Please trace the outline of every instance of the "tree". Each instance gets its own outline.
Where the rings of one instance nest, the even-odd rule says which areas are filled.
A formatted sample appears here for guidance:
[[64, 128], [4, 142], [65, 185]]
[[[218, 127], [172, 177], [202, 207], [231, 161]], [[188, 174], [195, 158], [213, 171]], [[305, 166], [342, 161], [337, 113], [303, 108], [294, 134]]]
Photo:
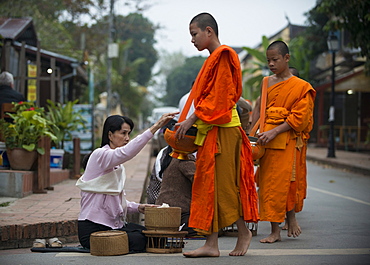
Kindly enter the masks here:
[[163, 50], [160, 53], [160, 74], [161, 74], [167, 77], [175, 68], [179, 67], [184, 65], [186, 58], [186, 56], [180, 51], [172, 53], [168, 53], [167, 51]]
[[17, 0], [13, 1], [0, 1], [0, 16], [5, 17], [32, 17], [40, 42], [41, 48], [62, 54], [75, 57], [77, 55], [81, 55], [81, 52], [76, 54], [77, 49], [75, 40], [70, 33], [74, 31], [69, 31], [64, 27], [63, 22], [71, 22], [76, 23], [80, 21], [80, 16], [89, 14], [89, 8], [94, 5], [92, 0], [55, 0], [51, 1], [47, 0]]
[[243, 70], [243, 76], [245, 75], [250, 76], [244, 84], [244, 92], [243, 97], [250, 100], [254, 100], [258, 97], [260, 93], [260, 89], [263, 77], [264, 77], [263, 72], [264, 70], [268, 70], [267, 68], [266, 55], [265, 55], [269, 42], [268, 38], [266, 36], [262, 36], [262, 50], [255, 49], [248, 47], [243, 47], [243, 49], [247, 51], [249, 55], [250, 55], [256, 59], [252, 61], [255, 67], [251, 67]]
[[121, 41], [119, 48], [119, 58], [114, 59], [113, 62], [112, 91], [116, 92], [120, 97], [121, 102], [124, 107], [124, 111], [126, 115], [133, 117], [137, 117], [142, 107], [142, 103], [144, 98], [147, 93], [147, 90], [145, 86], [141, 86], [136, 80], [138, 75], [138, 70], [141, 65], [145, 63], [145, 58], [137, 58], [136, 60], [132, 61], [127, 60], [126, 57], [127, 51], [132, 48], [133, 44], [132, 38], [131, 40], [125, 41]]
[[132, 40], [132, 46], [128, 49], [124, 60], [132, 62], [139, 58], [143, 58], [146, 62], [139, 65], [137, 69], [137, 75], [134, 81], [143, 86], [147, 86], [151, 78], [152, 69], [158, 58], [157, 52], [154, 48], [155, 41], [154, 36], [156, 28], [149, 20], [138, 13], [132, 13], [127, 16], [117, 16], [115, 19], [115, 25], [116, 39], [123, 41]]
[[[109, 0], [15, 0], [13, 1], [0, 1], [0, 16], [9, 17], [32, 17], [41, 44], [41, 48], [61, 54], [76, 58], [82, 61], [88, 60], [93, 71], [96, 84], [96, 100], [101, 92], [106, 91], [106, 84], [107, 74], [106, 63], [108, 31], [108, 17]], [[146, 87], [152, 78], [152, 69], [157, 60], [157, 53], [153, 46], [155, 42], [154, 35], [157, 28], [149, 20], [139, 13], [150, 7], [144, 3], [148, 0], [124, 0], [125, 7], [129, 8], [129, 4], [133, 4], [136, 13], [132, 13], [127, 16], [116, 16], [114, 23], [115, 32], [114, 41], [120, 45], [120, 58], [112, 60], [113, 64], [112, 75], [112, 92], [117, 92], [128, 113], [134, 117], [139, 113], [144, 98], [147, 93]], [[89, 24], [82, 22], [89, 20]], [[88, 98], [86, 90], [85, 98]]]
[[169, 74], [167, 78], [166, 91], [167, 94], [164, 96], [163, 101], [166, 105], [173, 106], [177, 106], [181, 97], [185, 94], [190, 91], [193, 82], [196, 78], [198, 73], [202, 66], [206, 58], [201, 56], [191, 57], [186, 59], [184, 64], [181, 66], [176, 68]]
[[166, 82], [169, 75], [175, 68], [183, 66], [185, 62], [186, 58], [184, 54], [180, 51], [178, 52], [170, 53], [165, 50], [161, 50], [159, 53], [158, 70], [157, 72], [153, 74], [151, 89], [151, 95], [153, 101], [157, 103], [156, 106], [161, 104], [157, 104], [162, 101], [162, 99], [166, 93]]
[[309, 55], [307, 49], [305, 49], [304, 44], [307, 40], [302, 36], [298, 36], [289, 41], [289, 49], [291, 57], [290, 56], [289, 66], [297, 69], [299, 73], [300, 78], [304, 79], [308, 81], [309, 80], [310, 60], [308, 59]]
[[[49, 20], [56, 20], [71, 21], [78, 22], [81, 15], [89, 14], [89, 9], [96, 4], [92, 0], [16, 0], [12, 1], [3, 1], [0, 3], [1, 11], [1, 15], [8, 17], [24, 16], [33, 17], [35, 13], [39, 13], [44, 19]], [[62, 19], [63, 15], [65, 17]]]
[[370, 1], [366, 0], [362, 1], [354, 0], [321, 0], [318, 5], [317, 11], [322, 14], [326, 14], [330, 19], [326, 23], [323, 29], [327, 31], [344, 29], [350, 33], [351, 37], [350, 43], [353, 48], [361, 48], [361, 55], [367, 58], [367, 67], [369, 71], [370, 64], [369, 60], [370, 56], [370, 36], [369, 32], [370, 26]]

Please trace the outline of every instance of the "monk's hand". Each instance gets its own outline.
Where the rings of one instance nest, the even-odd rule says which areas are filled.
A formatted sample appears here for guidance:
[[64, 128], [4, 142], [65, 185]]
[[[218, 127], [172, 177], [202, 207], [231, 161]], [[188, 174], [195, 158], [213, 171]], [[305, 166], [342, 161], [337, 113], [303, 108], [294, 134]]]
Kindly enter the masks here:
[[182, 122], [174, 124], [176, 125], [174, 126], [178, 128], [176, 130], [175, 137], [178, 139], [183, 139], [185, 135], [188, 130], [193, 124], [191, 120], [189, 119], [187, 119]]
[[162, 115], [160, 119], [152, 126], [151, 125], [150, 130], [152, 133], [153, 134], [159, 129], [164, 126], [172, 119], [178, 114], [180, 113], [178, 112], [170, 112], [172, 113], [167, 113]]
[[158, 207], [161, 205], [149, 204], [140, 204], [138, 207], [138, 211], [143, 214], [145, 214], [145, 207]]
[[277, 133], [276, 130], [273, 129], [265, 132], [259, 133], [258, 132], [257, 137], [258, 137], [257, 144], [264, 145], [265, 145], [276, 137]]

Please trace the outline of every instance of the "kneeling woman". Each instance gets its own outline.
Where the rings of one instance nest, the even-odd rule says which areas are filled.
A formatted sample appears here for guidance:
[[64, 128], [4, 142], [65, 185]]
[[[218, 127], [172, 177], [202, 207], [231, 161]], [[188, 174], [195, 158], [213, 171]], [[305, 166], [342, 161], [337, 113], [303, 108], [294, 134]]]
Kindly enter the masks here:
[[146, 206], [154, 206], [126, 201], [124, 187], [126, 177], [123, 163], [131, 159], [138, 154], [153, 136], [155, 132], [163, 126], [178, 113], [169, 113], [163, 115], [154, 125], [141, 134], [136, 137], [131, 141], [129, 136], [134, 127], [132, 120], [124, 116], [117, 115], [109, 116], [104, 123], [101, 146], [95, 150], [85, 159], [84, 164], [85, 172], [77, 182], [76, 186], [81, 189], [81, 208], [78, 220], [78, 233], [80, 244], [86, 248], [90, 248], [90, 235], [94, 232], [114, 229], [127, 232], [129, 243], [129, 249], [130, 253], [141, 252], [145, 251], [146, 243], [146, 238], [141, 231], [146, 228], [138, 224], [126, 223], [126, 215], [132, 213], [138, 212], [143, 213]]

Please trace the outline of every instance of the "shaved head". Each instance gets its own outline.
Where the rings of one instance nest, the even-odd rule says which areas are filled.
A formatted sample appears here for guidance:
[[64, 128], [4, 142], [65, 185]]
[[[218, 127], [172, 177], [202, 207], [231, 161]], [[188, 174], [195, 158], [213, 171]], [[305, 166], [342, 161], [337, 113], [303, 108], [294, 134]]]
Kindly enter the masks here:
[[197, 15], [191, 20], [190, 24], [196, 24], [203, 32], [208, 26], [212, 28], [218, 38], [218, 26], [216, 21], [212, 15], [208, 13], [201, 13]]
[[281, 41], [275, 41], [269, 45], [267, 49], [267, 50], [271, 50], [274, 49], [278, 50], [279, 54], [283, 56], [286, 56], [284, 55], [289, 54], [289, 49], [285, 42]]

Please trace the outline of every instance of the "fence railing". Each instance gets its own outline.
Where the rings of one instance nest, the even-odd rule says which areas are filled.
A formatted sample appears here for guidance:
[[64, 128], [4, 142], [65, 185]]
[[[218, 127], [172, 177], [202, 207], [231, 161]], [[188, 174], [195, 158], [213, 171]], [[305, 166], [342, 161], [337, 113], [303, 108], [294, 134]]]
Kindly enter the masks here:
[[[367, 147], [364, 145], [369, 145], [368, 148], [370, 148], [369, 135], [370, 137], [370, 127], [362, 126], [361, 127], [357, 126], [334, 126], [334, 134], [335, 144], [346, 147], [358, 148], [362, 148]], [[328, 142], [330, 127], [329, 125], [324, 125], [319, 127], [318, 140], [318, 144], [325, 144]]]

